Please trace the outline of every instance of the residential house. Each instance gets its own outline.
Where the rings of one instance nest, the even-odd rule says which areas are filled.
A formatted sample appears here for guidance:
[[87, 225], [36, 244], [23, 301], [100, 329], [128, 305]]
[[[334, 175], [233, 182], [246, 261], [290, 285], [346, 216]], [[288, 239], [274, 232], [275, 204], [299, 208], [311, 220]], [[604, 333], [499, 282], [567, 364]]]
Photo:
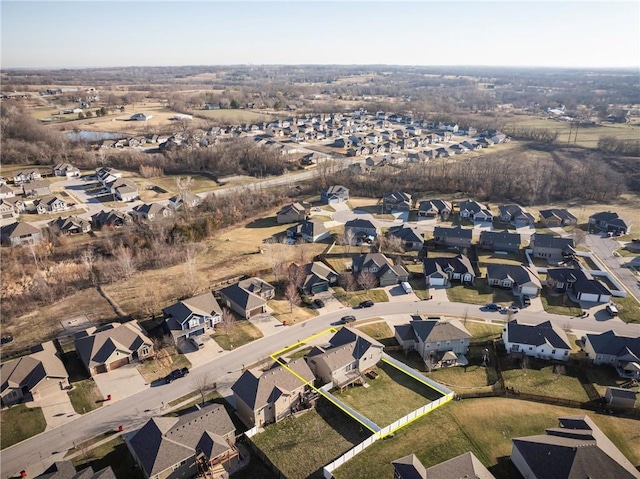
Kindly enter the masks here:
[[434, 237], [434, 241], [436, 245], [447, 247], [453, 247], [457, 249], [462, 248], [470, 248], [472, 241], [473, 231], [472, 229], [457, 227], [453, 228], [436, 226], [433, 233]]
[[106, 183], [105, 186], [109, 191], [117, 200], [127, 202], [132, 201], [138, 198], [138, 189], [134, 181], [127, 179], [123, 178], [119, 178], [111, 182]]
[[606, 332], [598, 334], [587, 334], [583, 337], [584, 349], [587, 358], [596, 365], [609, 365], [613, 366], [621, 377], [640, 380], [640, 335], [636, 336], [623, 336], [617, 334], [611, 330]]
[[407, 351], [416, 350], [427, 364], [445, 366], [459, 364], [464, 365], [468, 363], [464, 357], [467, 353], [472, 335], [459, 320], [455, 319], [446, 320], [432, 319], [423, 320], [421, 316], [415, 315], [409, 323], [395, 326], [395, 336], [401, 346]]
[[80, 471], [77, 471], [71, 460], [56, 461], [40, 475], [36, 476], [35, 479], [118, 479], [110, 466], [109, 466], [95, 473], [91, 466], [84, 468]]
[[92, 327], [75, 334], [74, 344], [80, 360], [91, 376], [107, 372], [134, 362], [142, 361], [155, 355], [153, 342], [138, 324], [137, 319], [124, 323], [111, 323], [98, 327]]
[[611, 298], [611, 291], [602, 283], [583, 270], [570, 268], [549, 268], [547, 271], [547, 279], [546, 283], [549, 288], [558, 293], [570, 293], [579, 301], [602, 303], [608, 303]]
[[565, 479], [596, 477], [600, 479], [625, 479], [640, 478], [640, 473], [634, 466], [587, 415], [579, 416], [558, 417], [558, 427], [546, 429], [545, 434], [514, 438], [512, 440], [511, 461], [524, 478], [539, 479]]
[[439, 218], [445, 221], [448, 219], [452, 211], [452, 207], [451, 203], [437, 199], [432, 200], [427, 200], [419, 202], [418, 213], [418, 217], [435, 218]]
[[34, 201], [37, 213], [40, 214], [55, 213], [65, 211], [69, 208], [69, 203], [60, 197], [54, 196], [52, 197], [39, 199]]
[[412, 202], [411, 195], [407, 193], [399, 191], [394, 191], [392, 192], [384, 193], [383, 198], [383, 207], [384, 211], [388, 212], [397, 211], [407, 211], [407, 212], [411, 210]]
[[28, 399], [30, 394], [33, 400], [41, 399], [51, 393], [69, 387], [68, 374], [52, 341], [41, 344], [32, 349], [31, 354], [3, 362], [0, 366], [1, 385], [0, 390], [0, 398], [3, 407], [18, 403]]
[[542, 288], [540, 280], [534, 268], [528, 266], [507, 264], [491, 263], [487, 265], [487, 281], [490, 286], [495, 286], [512, 289], [515, 295], [522, 296], [536, 297], [540, 292]]
[[23, 244], [37, 244], [41, 242], [43, 238], [41, 229], [25, 222], [14, 222], [14, 223], [0, 227], [0, 236], [2, 244], [9, 246], [19, 246]]
[[397, 284], [408, 281], [409, 275], [408, 271], [401, 265], [394, 265], [383, 253], [368, 253], [354, 256], [352, 260], [352, 271], [356, 278], [363, 273], [370, 273], [375, 276], [377, 284], [382, 287]]
[[339, 148], [351, 148], [353, 144], [351, 138], [347, 138], [341, 137], [339, 138], [338, 138], [334, 141], [333, 146]]
[[576, 217], [566, 209], [549, 209], [539, 211], [540, 218], [540, 222], [549, 228], [553, 227], [572, 226], [576, 226], [578, 221]]
[[278, 212], [276, 218], [278, 224], [292, 223], [305, 220], [310, 213], [310, 204], [305, 202], [301, 203], [297, 202], [285, 206]]
[[573, 238], [564, 238], [548, 234], [538, 233], [534, 233], [530, 239], [530, 248], [533, 252], [533, 257], [538, 258], [545, 258], [550, 263], [556, 263], [575, 253], [574, 246], [574, 242]]
[[390, 227], [387, 234], [390, 237], [399, 238], [402, 242], [403, 246], [406, 251], [422, 251], [424, 244], [424, 239], [423, 234], [417, 228], [404, 225], [399, 225]]
[[467, 219], [472, 221], [489, 222], [493, 221], [493, 214], [489, 210], [487, 206], [477, 202], [473, 200], [468, 200], [463, 202], [459, 206], [459, 216], [462, 218]]
[[601, 212], [593, 214], [589, 218], [589, 224], [590, 228], [598, 229], [603, 231], [612, 232], [617, 235], [623, 235], [629, 233], [630, 229], [630, 225], [621, 218], [614, 212], [609, 211], [605, 212]]
[[518, 228], [528, 226], [533, 227], [535, 223], [535, 219], [533, 215], [517, 204], [510, 204], [506, 205], [501, 205], [498, 207], [499, 211], [499, 218], [500, 222], [510, 224]]
[[467, 256], [460, 254], [455, 257], [451, 258], [446, 257], [424, 258], [423, 263], [423, 269], [425, 276], [427, 286], [448, 286], [452, 280], [462, 283], [473, 283], [475, 277], [475, 273], [470, 261]]
[[0, 199], [0, 218], [3, 219], [14, 218], [18, 216], [18, 212], [15, 207], [13, 203], [4, 199]]
[[189, 208], [193, 208], [200, 204], [202, 200], [200, 197], [188, 191], [186, 191], [173, 196], [168, 200], [168, 206], [174, 210], [178, 210], [184, 207]]
[[329, 345], [325, 347], [315, 346], [307, 355], [306, 360], [313, 374], [326, 385], [332, 382], [332, 387], [343, 387], [358, 380], [367, 372], [375, 367], [381, 360], [384, 348], [382, 344], [360, 331], [347, 327], [342, 327], [329, 341]]
[[414, 454], [409, 455], [393, 461], [391, 463], [394, 469], [394, 479], [459, 479], [463, 478], [484, 479], [496, 479], [472, 452], [467, 452], [436, 465], [426, 468]]
[[100, 183], [104, 186], [108, 183], [122, 177], [122, 173], [114, 168], [104, 166], [96, 169], [96, 177]]
[[34, 169], [32, 170], [26, 170], [16, 171], [13, 175], [13, 181], [16, 186], [22, 185], [22, 184], [27, 182], [41, 180], [42, 176], [39, 170]]
[[133, 217], [139, 220], [147, 220], [152, 221], [158, 218], [165, 218], [169, 217], [173, 215], [173, 210], [159, 203], [151, 203], [149, 204], [143, 204], [135, 206], [132, 210], [131, 213]]
[[219, 404], [213, 404], [178, 417], [152, 417], [140, 429], [125, 435], [125, 442], [139, 469], [147, 479], [179, 479], [199, 476], [203, 470], [208, 471], [210, 477], [228, 477], [228, 472], [239, 464], [239, 452], [235, 445], [236, 433], [235, 427], [224, 406]]
[[0, 185], [0, 199], [12, 198], [16, 196], [14, 190], [10, 187], [5, 184], [6, 185]]
[[253, 316], [266, 312], [266, 307], [267, 299], [271, 299], [275, 293], [275, 287], [257, 277], [253, 277], [224, 288], [220, 290], [221, 300], [222, 304], [238, 314], [243, 318], [248, 319]]
[[100, 212], [93, 215], [91, 220], [93, 227], [98, 228], [105, 226], [118, 228], [132, 223], [133, 218], [127, 213], [113, 209], [109, 212], [102, 210]]
[[345, 202], [349, 200], [349, 191], [346, 187], [339, 185], [334, 185], [322, 190], [321, 193], [321, 201], [326, 204], [332, 204], [341, 203]]
[[44, 180], [32, 180], [22, 184], [23, 191], [24, 197], [37, 197], [49, 195], [51, 194], [50, 188], [48, 182]]
[[214, 328], [215, 324], [221, 322], [222, 310], [212, 292], [209, 292], [187, 299], [179, 301], [163, 310], [166, 325], [172, 336], [176, 344], [191, 337], [202, 335]]
[[351, 244], [358, 244], [361, 242], [371, 242], [378, 236], [378, 228], [371, 222], [373, 221], [357, 218], [356, 219], [350, 220], [345, 223], [345, 236]]
[[512, 353], [517, 353], [536, 358], [568, 361], [571, 350], [571, 345], [564, 331], [559, 327], [550, 321], [546, 321], [535, 325], [519, 323], [517, 319], [506, 323], [503, 331], [502, 338], [507, 352]]
[[324, 263], [317, 261], [301, 265], [292, 262], [289, 268], [289, 276], [295, 280], [304, 294], [312, 296], [315, 294], [328, 291], [331, 285], [335, 284], [338, 278], [338, 274], [332, 269]]
[[287, 229], [287, 236], [295, 238], [300, 238], [309, 243], [321, 241], [329, 237], [330, 233], [328, 229], [325, 226], [323, 221], [317, 219], [303, 220], [302, 222]]
[[257, 373], [247, 368], [231, 388], [236, 405], [236, 413], [247, 427], [262, 426], [276, 422], [291, 415], [295, 410], [304, 407], [307, 395], [315, 379], [314, 375], [304, 358], [298, 358], [286, 363], [274, 363], [273, 367], [261, 373]]
[[61, 176], [68, 177], [80, 177], [80, 170], [76, 167], [68, 163], [58, 163], [52, 167], [52, 171], [54, 176], [63, 177]]
[[64, 218], [60, 217], [48, 223], [49, 228], [62, 234], [69, 235], [74, 235], [88, 233], [91, 229], [91, 221], [75, 216], [69, 216], [71, 217]]
[[521, 244], [521, 234], [497, 231], [487, 231], [485, 230], [480, 232], [480, 237], [478, 246], [483, 249], [494, 251], [501, 251], [517, 253], [519, 252]]
[[604, 398], [607, 405], [613, 408], [622, 408], [631, 409], [635, 407], [637, 392], [632, 389], [628, 389], [611, 386], [608, 386], [605, 392]]

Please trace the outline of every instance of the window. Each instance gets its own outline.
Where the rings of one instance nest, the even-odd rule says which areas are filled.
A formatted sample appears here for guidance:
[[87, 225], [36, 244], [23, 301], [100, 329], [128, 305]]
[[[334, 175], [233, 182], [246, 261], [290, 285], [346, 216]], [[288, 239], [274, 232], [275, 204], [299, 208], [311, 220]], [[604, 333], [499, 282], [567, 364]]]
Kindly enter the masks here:
[[551, 353], [553, 355], [555, 355], [556, 354], [556, 350], [554, 348]]
[[564, 356], [567, 356], [569, 353], [569, 351], [567, 350], [564, 351]]
[[200, 323], [200, 319], [201, 318], [197, 317], [189, 320], [189, 328], [193, 328], [198, 326]]
[[149, 354], [149, 348], [148, 346], [144, 346], [141, 350], [140, 354], [144, 356], [145, 355]]
[[16, 390], [13, 390], [9, 392], [7, 396], [8, 399], [12, 399], [18, 396], [18, 394]]
[[529, 350], [531, 351], [533, 349], [530, 345]]

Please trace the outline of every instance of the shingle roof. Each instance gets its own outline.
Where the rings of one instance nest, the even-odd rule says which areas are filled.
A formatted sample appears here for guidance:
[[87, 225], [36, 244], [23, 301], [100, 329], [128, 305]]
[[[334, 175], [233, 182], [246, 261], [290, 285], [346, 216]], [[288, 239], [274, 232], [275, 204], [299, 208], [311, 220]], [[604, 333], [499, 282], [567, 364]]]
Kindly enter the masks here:
[[402, 479], [427, 479], [426, 469], [413, 453], [409, 455], [392, 461], [392, 465], [397, 476], [398, 476]]
[[547, 271], [547, 275], [550, 279], [564, 283], [571, 282], [573, 283], [573, 288], [575, 291], [588, 294], [611, 295], [610, 290], [599, 281], [593, 278], [582, 270], [571, 268], [549, 268]]
[[592, 346], [596, 354], [600, 354], [616, 356], [623, 356], [629, 354], [633, 355], [640, 360], [640, 337], [619, 336], [611, 330], [600, 334], [586, 334], [587, 340]]
[[416, 227], [412, 227], [403, 225], [393, 226], [388, 230], [388, 235], [397, 237], [407, 242], [417, 243], [421, 243], [425, 240], [422, 235]]
[[40, 229], [28, 223], [24, 222], [14, 222], [14, 223], [1, 227], [1, 236], [11, 238], [36, 234], [41, 233]]
[[77, 472], [75, 467], [71, 461], [58, 461], [53, 464], [42, 474], [36, 477], [36, 479], [116, 479], [116, 476], [110, 466], [107, 467], [95, 473], [90, 466]]
[[461, 254], [454, 257], [448, 257], [426, 258], [423, 260], [424, 272], [427, 277], [436, 272], [443, 274], [450, 268], [455, 272], [460, 273], [470, 273], [475, 275], [472, 265], [467, 256]]
[[419, 210], [429, 210], [434, 208], [441, 212], [445, 210], [452, 211], [452, 205], [448, 202], [437, 199], [433, 200], [427, 200], [419, 202]]
[[538, 247], [545, 248], [557, 248], [562, 250], [569, 249], [574, 247], [574, 242], [573, 238], [564, 238], [548, 234], [534, 233], [531, 237], [531, 243], [534, 248]]
[[467, 452], [458, 456], [441, 463], [428, 468], [426, 471], [426, 479], [458, 479], [462, 478], [485, 479], [495, 479], [495, 476], [489, 472], [486, 468], [472, 452]]
[[535, 284], [538, 288], [542, 287], [540, 280], [536, 273], [530, 267], [523, 265], [515, 265], [491, 263], [487, 265], [487, 278], [502, 280], [508, 279], [520, 285], [530, 282]]
[[572, 350], [568, 338], [562, 330], [549, 321], [542, 322], [536, 325], [522, 324], [515, 320], [507, 323], [506, 329], [507, 335], [507, 339], [510, 343], [527, 344], [525, 345], [539, 346], [543, 344], [548, 344], [554, 348]]
[[375, 225], [369, 220], [361, 219], [362, 218], [359, 218], [345, 222], [345, 228], [372, 229], [376, 230], [377, 229]]
[[414, 320], [409, 323], [414, 331], [415, 335], [423, 342], [433, 342], [463, 339], [468, 339], [472, 337], [471, 333], [467, 330], [461, 322], [455, 319], [449, 320]]
[[437, 238], [437, 237], [441, 237], [460, 238], [471, 240], [473, 234], [473, 230], [468, 228], [454, 227], [456, 228], [442, 227], [436, 226], [434, 229], [433, 236]]
[[550, 209], [546, 210], [541, 210], [539, 213], [542, 218], [547, 219], [555, 216], [563, 220], [577, 220], [577, 218], [566, 209]]
[[407, 202], [405, 201], [411, 202], [411, 195], [407, 193], [400, 191], [393, 191], [384, 193], [383, 198], [385, 202], [400, 203]]
[[322, 357], [330, 369], [334, 371], [361, 358], [372, 348], [377, 348], [382, 349], [383, 345], [374, 339], [362, 332], [348, 327], [342, 327], [329, 341], [331, 346], [323, 350], [320, 354], [316, 354], [315, 357]]
[[459, 204], [459, 211], [469, 211], [475, 213], [473, 214], [478, 213], [483, 210], [487, 209], [485, 205], [481, 204], [476, 201], [472, 200], [467, 200]]
[[246, 290], [236, 283], [220, 290], [221, 295], [222, 295], [245, 310], [250, 311], [266, 304], [266, 301], [258, 295]]
[[616, 387], [608, 386], [607, 390], [612, 397], [624, 399], [630, 399], [635, 400], [636, 398], [637, 392], [633, 390]]
[[511, 244], [518, 247], [521, 243], [521, 235], [519, 234], [499, 231], [481, 231], [480, 236], [480, 243], [504, 243]]
[[207, 316], [222, 315], [222, 310], [212, 292], [208, 292], [191, 298], [180, 301], [164, 309], [163, 311], [166, 315], [175, 319], [178, 323], [182, 323], [192, 314]]

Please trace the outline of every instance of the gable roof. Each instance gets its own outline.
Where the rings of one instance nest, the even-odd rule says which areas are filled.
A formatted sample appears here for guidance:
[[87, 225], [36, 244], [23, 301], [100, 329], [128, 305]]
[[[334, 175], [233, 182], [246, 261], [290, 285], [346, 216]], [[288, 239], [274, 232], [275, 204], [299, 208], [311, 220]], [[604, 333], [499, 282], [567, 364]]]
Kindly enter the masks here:
[[374, 339], [362, 332], [348, 327], [342, 327], [329, 341], [330, 347], [324, 349], [320, 348], [309, 353], [307, 357], [312, 357], [315, 359], [322, 359], [332, 371], [339, 369], [350, 363], [361, 358], [371, 349], [383, 349], [383, 345]]
[[318, 219], [313, 219], [309, 220], [304, 220], [300, 225], [300, 233], [308, 236], [313, 237], [318, 236], [328, 231], [323, 221]]
[[361, 218], [355, 218], [357, 219], [350, 220], [345, 223], [345, 229], [349, 228], [368, 229], [372, 229], [377, 230], [377, 228], [370, 220], [366, 220]]
[[447, 269], [451, 269], [455, 272], [464, 274], [468, 272], [476, 276], [470, 261], [467, 256], [460, 254], [454, 257], [450, 257], [424, 258], [423, 263], [424, 272], [427, 277], [434, 273], [438, 272], [444, 275]]
[[399, 225], [397, 226], [392, 226], [388, 231], [388, 235], [400, 238], [401, 239], [406, 242], [417, 243], [423, 243], [424, 241], [423, 233], [420, 233], [417, 227], [412, 227], [404, 225]]
[[208, 292], [191, 298], [180, 301], [164, 309], [163, 308], [163, 313], [177, 321], [178, 323], [182, 323], [186, 320], [193, 314], [209, 317], [208, 316], [222, 315], [222, 310], [212, 292]]
[[391, 463], [394, 469], [395, 475], [394, 477], [399, 477], [402, 479], [427, 479], [427, 475], [426, 469], [414, 454], [411, 454], [395, 460]]
[[557, 217], [563, 220], [577, 220], [577, 218], [566, 209], [549, 209], [547, 210], [543, 210], [539, 211], [540, 216], [546, 220], [552, 217]]
[[503, 243], [510, 244], [518, 247], [521, 243], [521, 235], [516, 233], [511, 233], [504, 231], [487, 231], [485, 230], [480, 232], [480, 242], [492, 243]]
[[489, 209], [484, 205], [474, 200], [466, 200], [461, 202], [459, 206], [459, 212], [465, 211], [469, 211], [473, 213], [478, 213], [483, 210]]
[[77, 216], [69, 216], [71, 217], [64, 218], [60, 217], [48, 223], [48, 226], [58, 228], [62, 232], [68, 231], [73, 228], [80, 228], [82, 229], [87, 226], [90, 226], [90, 222], [88, 220], [81, 218]]
[[531, 237], [531, 243], [534, 248], [538, 247], [543, 248], [557, 248], [562, 250], [569, 249], [573, 249], [574, 245], [574, 241], [573, 238], [564, 238], [548, 234], [538, 233], [534, 233]]
[[616, 479], [639, 478], [640, 475], [631, 463], [587, 415], [581, 416], [559, 417], [559, 427], [547, 429], [546, 434], [516, 438], [512, 439], [513, 448], [517, 450], [529, 468], [538, 479], [554, 479], [558, 478], [581, 479], [592, 477], [596, 470], [598, 479]]
[[436, 226], [434, 229], [433, 236], [436, 237], [440, 237], [459, 238], [471, 240], [473, 234], [473, 230], [469, 228], [463, 228], [459, 226], [453, 228]]
[[223, 405], [214, 404], [180, 417], [153, 417], [129, 439], [129, 443], [138, 458], [141, 465], [149, 477], [159, 473], [180, 462], [196, 455], [197, 450], [204, 452], [211, 460], [231, 448], [223, 436], [235, 432], [235, 428]]
[[568, 268], [549, 268], [547, 271], [547, 278], [564, 283], [573, 283], [573, 289], [582, 293], [587, 293], [602, 295], [611, 295], [611, 291], [606, 286], [596, 279], [594, 279], [587, 273], [580, 269]]
[[418, 316], [409, 323], [415, 334], [415, 336], [425, 343], [452, 340], [470, 339], [472, 335], [458, 319], [445, 320], [423, 320]]
[[439, 213], [445, 210], [451, 211], [452, 207], [451, 203], [445, 201], [437, 199], [431, 200], [424, 200], [419, 203], [419, 210], [424, 211], [432, 209], [437, 209]]
[[286, 366], [297, 374], [295, 375], [288, 371], [281, 364], [276, 364], [270, 369], [258, 375], [247, 369], [234, 384], [231, 389], [248, 407], [255, 411], [273, 402], [280, 396], [300, 387], [305, 383], [300, 378], [309, 383], [313, 383], [315, 377], [304, 359], [305, 358], [298, 358], [289, 362]]
[[400, 191], [393, 191], [384, 193], [383, 198], [385, 202], [398, 203], [411, 202], [411, 195], [407, 193]]
[[4, 237], [10, 238], [14, 238], [31, 235], [42, 233], [40, 229], [28, 223], [24, 222], [15, 222], [5, 226], [0, 227], [1, 235]]
[[458, 456], [428, 468], [426, 471], [426, 479], [458, 479], [463, 478], [486, 479], [495, 479], [495, 476], [489, 472], [486, 468], [472, 452], [467, 452]]
[[535, 271], [528, 266], [522, 265], [501, 264], [495, 263], [491, 263], [487, 265], [487, 277], [493, 279], [497, 279], [501, 280], [510, 279], [511, 281], [520, 285], [531, 282], [536, 285], [539, 289], [542, 288], [541, 282]]
[[568, 338], [562, 329], [551, 323], [551, 321], [547, 321], [534, 325], [518, 323], [518, 319], [507, 323], [506, 327], [507, 339], [509, 342], [534, 346], [540, 346], [544, 344], [548, 344], [553, 348], [571, 350]]
[[249, 278], [224, 288], [219, 292], [228, 299], [244, 309], [249, 311], [266, 304], [266, 300], [260, 296], [260, 292], [274, 289], [272, 285], [258, 278]]
[[334, 185], [322, 190], [322, 194], [327, 197], [332, 196], [341, 196], [348, 195], [349, 191], [347, 188], [341, 185]]
[[51, 378], [64, 379], [68, 378], [68, 374], [62, 362], [52, 341], [48, 341], [33, 348], [30, 355], [25, 356], [4, 362], [0, 366], [2, 382], [1, 387], [1, 392], [9, 388], [20, 388], [25, 387], [29, 390], [36, 386], [43, 380], [47, 378]]
[[586, 334], [586, 338], [593, 348], [596, 354], [600, 354], [616, 356], [625, 356], [629, 354], [634, 355], [640, 362], [640, 336], [636, 337], [622, 336], [618, 335], [611, 330], [606, 332], [598, 334]]
[[47, 468], [43, 474], [36, 476], [36, 479], [117, 479], [111, 467], [109, 466], [95, 473], [90, 465], [78, 472], [70, 459], [65, 461], [57, 461]]

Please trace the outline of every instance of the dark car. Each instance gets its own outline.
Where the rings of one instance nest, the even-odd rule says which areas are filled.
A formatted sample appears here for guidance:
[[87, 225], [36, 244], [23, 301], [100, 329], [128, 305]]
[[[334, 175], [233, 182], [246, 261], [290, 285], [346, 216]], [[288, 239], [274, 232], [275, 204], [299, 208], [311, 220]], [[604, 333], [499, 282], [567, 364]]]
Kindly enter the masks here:
[[313, 303], [317, 308], [321, 308], [325, 306], [325, 302], [320, 299], [315, 299], [313, 302]]
[[188, 368], [184, 367], [179, 369], [174, 370], [165, 377], [164, 379], [166, 384], [170, 383], [175, 380], [183, 377], [187, 375], [189, 372]]
[[501, 307], [499, 304], [495, 303], [488, 303], [484, 305], [485, 309], [492, 311], [498, 311], [502, 308]]
[[372, 307], [374, 304], [375, 303], [371, 300], [366, 300], [362, 302], [359, 305], [360, 308], [365, 308]]
[[355, 322], [356, 318], [353, 316], [352, 315], [348, 315], [341, 318], [341, 322], [344, 324]]
[[14, 337], [11, 335], [5, 335], [0, 338], [0, 344], [6, 344], [10, 343], [14, 341]]

